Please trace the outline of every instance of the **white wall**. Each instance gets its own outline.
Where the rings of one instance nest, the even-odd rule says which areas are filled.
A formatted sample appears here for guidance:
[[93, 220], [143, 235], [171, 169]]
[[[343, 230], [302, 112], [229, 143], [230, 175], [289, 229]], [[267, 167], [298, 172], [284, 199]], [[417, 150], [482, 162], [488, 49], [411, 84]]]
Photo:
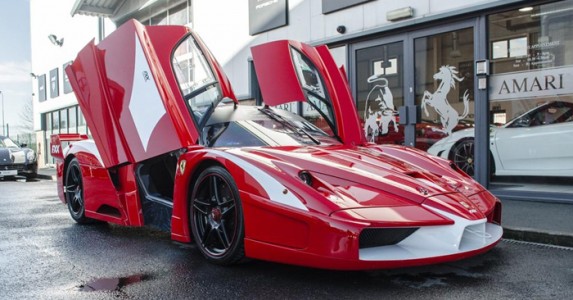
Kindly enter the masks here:
[[311, 43], [318, 43], [322, 41], [340, 36], [336, 29], [340, 25], [344, 25], [347, 30], [346, 35], [391, 24], [386, 19], [386, 13], [392, 10], [409, 6], [414, 9], [414, 19], [421, 19], [436, 14], [489, 2], [495, 2], [497, 0], [401, 0], [395, 1], [379, 0], [373, 1], [325, 15], [322, 12], [322, 0], [289, 0], [288, 25], [254, 36], [249, 36], [248, 1], [224, 0], [194, 0], [193, 5], [193, 28], [203, 39], [223, 67], [230, 79], [237, 96], [242, 97], [249, 95], [248, 72], [248, 61], [251, 46], [270, 41], [284, 39], [291, 39]]
[[[41, 130], [40, 117], [42, 113], [76, 104], [77, 102], [73, 93], [63, 94], [63, 73], [62, 64], [74, 59], [81, 48], [98, 35], [98, 17], [93, 17], [76, 15], [72, 18], [70, 13], [75, 0], [30, 0], [31, 58], [32, 72], [38, 75], [46, 74], [46, 96], [47, 100], [41, 103], [38, 100], [38, 81], [33, 79], [32, 86], [34, 97], [34, 130]], [[49, 71], [55, 68], [59, 68], [59, 97], [51, 99], [49, 91]], [[51, 33], [60, 38], [64, 38], [63, 47], [53, 45], [48, 38]], [[106, 31], [110, 32], [115, 28], [109, 21], [106, 25]]]

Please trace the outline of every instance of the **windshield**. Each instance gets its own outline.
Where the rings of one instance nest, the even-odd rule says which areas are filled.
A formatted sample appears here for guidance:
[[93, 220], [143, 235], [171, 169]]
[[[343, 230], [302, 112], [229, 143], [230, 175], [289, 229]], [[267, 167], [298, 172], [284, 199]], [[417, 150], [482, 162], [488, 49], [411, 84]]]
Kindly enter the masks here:
[[573, 121], [573, 105], [570, 103], [559, 101], [552, 102], [549, 102], [539, 106], [517, 117], [509, 122], [505, 125], [507, 128], [526, 127], [530, 127], [563, 123]]
[[[292, 146], [315, 145], [326, 145], [339, 144], [339, 141], [331, 137], [313, 124], [299, 116], [279, 109], [248, 107], [239, 107], [229, 121], [209, 124], [203, 129], [203, 144], [209, 147], [239, 147], [262, 146]], [[223, 115], [227, 115], [229, 108], [220, 107], [215, 114]], [[218, 117], [214, 115], [215, 120]]]
[[10, 138], [6, 137], [2, 138], [0, 138], [0, 148], [19, 148], [19, 146], [13, 142]]

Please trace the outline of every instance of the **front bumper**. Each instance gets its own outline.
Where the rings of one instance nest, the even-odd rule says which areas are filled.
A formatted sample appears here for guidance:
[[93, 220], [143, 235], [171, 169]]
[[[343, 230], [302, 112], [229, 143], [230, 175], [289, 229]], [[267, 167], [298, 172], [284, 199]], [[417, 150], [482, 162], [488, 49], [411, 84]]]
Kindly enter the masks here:
[[[503, 231], [502, 227], [492, 222], [488, 222], [486, 218], [475, 220], [469, 220], [425, 206], [429, 210], [433, 210], [451, 221], [447, 224], [440, 224], [427, 226], [419, 224], [411, 224], [406, 227], [417, 228], [412, 234], [407, 232], [401, 235], [407, 237], [396, 243], [373, 247], [360, 245], [359, 239], [364, 229], [373, 228], [365, 224], [343, 221], [337, 218], [314, 223], [317, 219], [308, 220], [308, 232], [304, 232], [309, 244], [299, 247], [291, 247], [247, 237], [245, 241], [245, 252], [248, 257], [264, 260], [324, 269], [351, 270], [384, 269], [409, 267], [447, 262], [471, 257], [487, 251], [494, 247], [501, 239]], [[297, 236], [303, 235], [298, 229]]]
[[430, 226], [420, 227], [417, 231], [398, 243], [393, 245], [365, 248], [359, 249], [359, 259], [365, 261], [398, 261], [427, 259], [429, 260], [443, 256], [460, 255], [489, 247], [497, 243], [501, 239], [503, 232], [502, 227], [492, 223], [488, 223], [486, 218], [472, 221], [426, 206], [427, 209], [433, 210], [440, 214], [454, 221], [453, 225]]
[[0, 178], [5, 177], [10, 177], [19, 175], [22, 176], [28, 176], [37, 174], [37, 171], [38, 167], [37, 162], [33, 162], [35, 163], [27, 164], [18, 164], [0, 165]]

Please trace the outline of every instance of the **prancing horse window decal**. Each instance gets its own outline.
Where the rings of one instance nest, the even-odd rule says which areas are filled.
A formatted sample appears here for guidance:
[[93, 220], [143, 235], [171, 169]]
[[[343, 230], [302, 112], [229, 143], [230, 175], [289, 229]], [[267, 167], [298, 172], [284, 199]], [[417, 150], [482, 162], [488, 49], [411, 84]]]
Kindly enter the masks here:
[[379, 82], [370, 91], [366, 99], [364, 121], [364, 129], [365, 135], [369, 140], [371, 142], [375, 142], [376, 137], [379, 135], [383, 135], [388, 134], [390, 122], [393, 122], [395, 132], [399, 131], [396, 117], [397, 113], [394, 106], [394, 102], [392, 93], [388, 86], [388, 80], [382, 76], [384, 74], [374, 74], [367, 79], [367, 83]]
[[423, 95], [421, 105], [424, 110], [426, 116], [430, 116], [429, 115], [426, 105], [432, 106], [439, 116], [443, 129], [436, 129], [436, 131], [440, 131], [448, 135], [452, 133], [453, 129], [458, 125], [459, 121], [467, 116], [469, 112], [469, 91], [467, 90], [463, 94], [464, 111], [462, 115], [458, 115], [458, 113], [451, 105], [446, 97], [451, 88], [455, 88], [456, 82], [460, 82], [464, 80], [464, 77], [457, 77], [458, 72], [455, 67], [446, 65], [440, 67], [439, 72], [433, 75], [433, 79], [441, 81], [437, 89], [432, 93], [426, 90]]

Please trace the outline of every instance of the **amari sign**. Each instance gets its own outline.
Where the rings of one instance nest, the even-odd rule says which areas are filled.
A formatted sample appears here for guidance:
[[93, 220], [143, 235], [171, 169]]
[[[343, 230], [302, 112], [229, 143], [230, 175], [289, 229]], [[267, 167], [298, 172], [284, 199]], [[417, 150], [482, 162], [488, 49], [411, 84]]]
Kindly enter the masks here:
[[573, 67], [565, 67], [561, 68], [555, 68], [531, 71], [501, 74], [497, 75], [492, 75], [490, 78], [489, 99], [494, 101], [518, 99], [545, 96], [552, 96], [560, 94], [569, 94], [573, 93]]

